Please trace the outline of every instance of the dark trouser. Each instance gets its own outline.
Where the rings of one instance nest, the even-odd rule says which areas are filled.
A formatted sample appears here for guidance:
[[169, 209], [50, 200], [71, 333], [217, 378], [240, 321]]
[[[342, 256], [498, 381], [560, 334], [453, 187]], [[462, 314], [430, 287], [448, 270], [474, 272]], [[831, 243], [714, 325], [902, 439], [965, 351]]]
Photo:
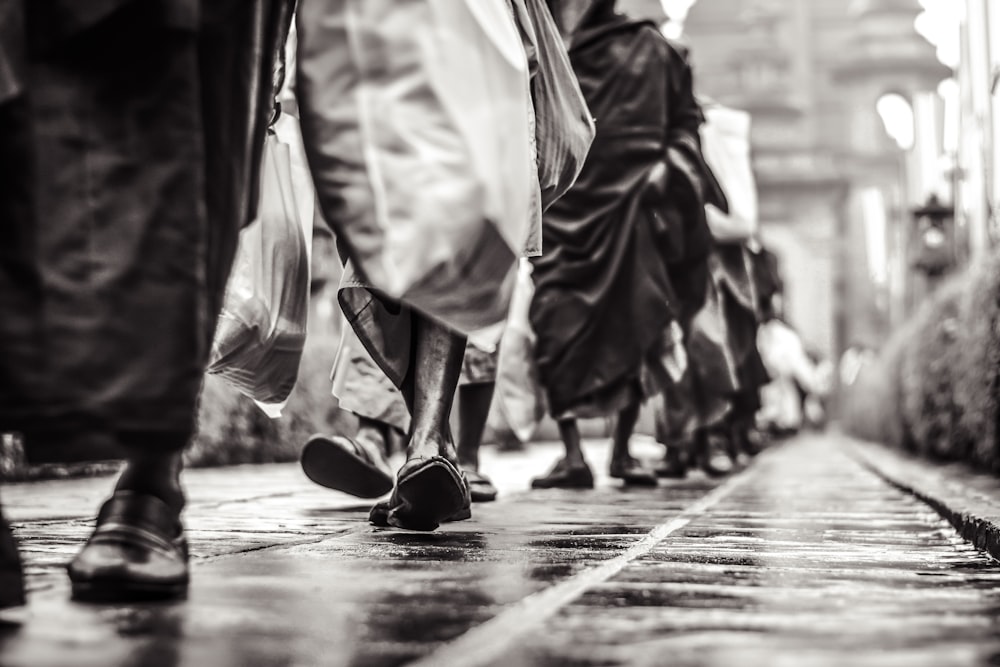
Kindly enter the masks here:
[[[253, 213], [259, 157], [271, 104], [272, 67], [283, 7], [277, 0], [201, 0], [201, 22], [186, 27], [166, 20], [146, 2], [133, 2], [80, 33], [30, 53], [25, 71], [26, 93], [0, 105], [0, 163], [6, 166], [0, 185], [0, 428], [24, 433], [29, 458], [36, 461], [118, 458], [134, 447], [168, 450], [183, 447], [193, 431], [195, 406], [239, 232]], [[46, 21], [44, 10], [29, 14], [29, 21]]]

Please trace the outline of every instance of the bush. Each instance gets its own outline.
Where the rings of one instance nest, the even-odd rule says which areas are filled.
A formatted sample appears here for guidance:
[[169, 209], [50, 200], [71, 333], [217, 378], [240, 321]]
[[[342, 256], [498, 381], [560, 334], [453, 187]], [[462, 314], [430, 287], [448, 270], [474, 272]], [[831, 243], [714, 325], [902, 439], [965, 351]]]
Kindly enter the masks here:
[[899, 391], [902, 444], [908, 448], [930, 457], [951, 460], [962, 458], [964, 454], [955, 439], [955, 428], [958, 410], [955, 400], [955, 380], [953, 360], [957, 353], [956, 338], [960, 300], [965, 284], [963, 280], [954, 280], [941, 287], [919, 310], [915, 317], [909, 344], [901, 345], [899, 361]]
[[997, 375], [1000, 365], [1000, 254], [949, 280], [930, 297], [911, 318], [890, 337], [879, 356], [844, 396], [841, 418], [847, 430], [856, 436], [906, 448], [938, 460], [967, 460], [982, 469], [1000, 472], [997, 423], [1000, 416], [1000, 393]]
[[969, 459], [980, 467], [1000, 473], [1000, 459], [997, 448], [997, 423], [1000, 410], [998, 403], [997, 373], [1000, 368], [1000, 304], [997, 299], [1000, 294], [1000, 255], [992, 257], [975, 271], [963, 296], [961, 311], [962, 316], [958, 326], [959, 337], [954, 369], [955, 377], [962, 379], [954, 385], [956, 403], [962, 408], [959, 418], [960, 435], [969, 441]]
[[840, 403], [841, 419], [847, 431], [859, 438], [886, 443], [895, 446], [907, 446], [901, 420], [897, 418], [901, 409], [900, 386], [901, 359], [905, 346], [906, 334], [901, 330], [889, 340], [881, 351], [877, 360], [862, 370], [854, 384], [844, 389]]

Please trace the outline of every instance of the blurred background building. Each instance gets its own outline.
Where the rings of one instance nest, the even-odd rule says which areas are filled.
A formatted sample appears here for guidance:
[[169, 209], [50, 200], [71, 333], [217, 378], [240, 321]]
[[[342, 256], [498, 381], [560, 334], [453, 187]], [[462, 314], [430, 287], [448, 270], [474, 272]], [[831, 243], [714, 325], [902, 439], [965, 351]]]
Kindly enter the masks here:
[[1000, 66], [1000, 2], [988, 0], [620, 0], [625, 11], [661, 22], [671, 18], [664, 31], [691, 46], [698, 93], [752, 113], [754, 162], [760, 194], [762, 240], [781, 256], [788, 284], [787, 315], [811, 346], [834, 357], [853, 344], [879, 345], [889, 329], [899, 323], [948, 272], [990, 248], [992, 201], [1000, 192], [1000, 148], [992, 139], [1000, 130], [1000, 109], [992, 104]]

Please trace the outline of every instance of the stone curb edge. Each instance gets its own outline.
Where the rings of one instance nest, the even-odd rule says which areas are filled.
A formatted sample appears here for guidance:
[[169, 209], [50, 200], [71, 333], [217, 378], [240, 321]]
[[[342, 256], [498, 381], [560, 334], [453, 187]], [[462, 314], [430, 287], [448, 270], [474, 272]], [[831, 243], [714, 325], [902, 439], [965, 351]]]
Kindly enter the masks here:
[[[965, 471], [954, 465], [941, 465], [923, 461], [875, 443], [851, 441], [847, 446], [850, 455], [875, 474], [893, 486], [912, 495], [926, 504], [954, 527], [961, 537], [1000, 561], [1000, 480]], [[996, 490], [988, 488], [995, 484]]]

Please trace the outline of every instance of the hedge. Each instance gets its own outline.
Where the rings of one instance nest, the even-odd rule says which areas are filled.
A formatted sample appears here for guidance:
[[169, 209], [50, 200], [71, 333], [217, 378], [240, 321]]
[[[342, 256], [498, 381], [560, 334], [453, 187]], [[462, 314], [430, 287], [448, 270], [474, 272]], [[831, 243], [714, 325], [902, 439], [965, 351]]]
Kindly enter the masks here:
[[1000, 448], [997, 425], [1000, 409], [998, 377], [1000, 370], [1000, 253], [947, 281], [887, 340], [876, 361], [863, 371], [853, 386], [845, 389], [840, 420], [852, 435], [911, 450], [932, 459], [946, 461], [966, 461], [981, 469], [1000, 473]]

